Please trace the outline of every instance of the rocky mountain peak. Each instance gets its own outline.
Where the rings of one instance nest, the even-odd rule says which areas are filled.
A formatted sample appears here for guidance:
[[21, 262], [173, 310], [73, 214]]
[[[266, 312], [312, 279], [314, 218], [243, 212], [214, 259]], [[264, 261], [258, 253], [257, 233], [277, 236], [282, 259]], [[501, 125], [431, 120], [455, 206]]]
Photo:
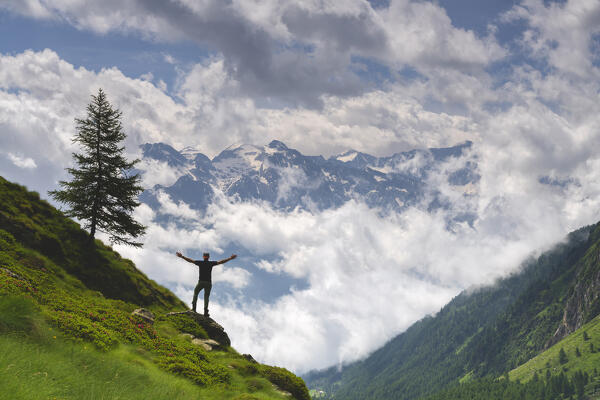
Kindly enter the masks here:
[[278, 150], [283, 151], [288, 150], [288, 147], [282, 142], [278, 140], [273, 140], [266, 146], [269, 148]]

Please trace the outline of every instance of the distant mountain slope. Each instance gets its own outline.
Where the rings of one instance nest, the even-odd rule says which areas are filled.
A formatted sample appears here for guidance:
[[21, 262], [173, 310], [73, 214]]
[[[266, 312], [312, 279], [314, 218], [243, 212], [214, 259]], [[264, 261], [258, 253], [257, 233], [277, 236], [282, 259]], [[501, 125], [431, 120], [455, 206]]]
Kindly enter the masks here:
[[[242, 356], [229, 346], [229, 341], [213, 320], [189, 313], [167, 313], [185, 310], [186, 306], [169, 291], [149, 279], [130, 262], [98, 240], [89, 244], [87, 233], [33, 192], [0, 177], [0, 396], [9, 395], [11, 399], [152, 398], [186, 399], [193, 398], [220, 399], [283, 399], [292, 396], [297, 399], [308, 400], [309, 396], [304, 382], [287, 370], [257, 363], [249, 356]], [[145, 312], [133, 312], [141, 306], [145, 307]]]
[[561, 340], [552, 347], [510, 372], [506, 371], [502, 377], [495, 379], [490, 377], [481, 379], [473, 379], [457, 385], [452, 385], [422, 400], [559, 400], [567, 398], [588, 399], [600, 399], [600, 350], [600, 315], [591, 321]]
[[305, 378], [310, 388], [320, 388], [342, 399], [414, 399], [440, 389], [459, 380], [491, 375], [496, 376], [511, 369], [542, 351], [551, 341], [565, 320], [588, 321], [599, 313], [597, 291], [600, 267], [597, 254], [600, 243], [600, 224], [571, 233], [567, 241], [525, 265], [521, 273], [500, 281], [494, 286], [459, 295], [440, 311], [436, 316], [423, 319], [364, 360], [347, 366], [340, 371], [335, 368], [309, 374]]
[[[466, 195], [472, 194], [471, 185], [479, 180], [475, 158], [470, 155], [471, 142], [448, 148], [409, 151], [386, 157], [376, 157], [355, 151], [351, 151], [326, 159], [321, 156], [306, 156], [279, 141], [275, 140], [265, 146], [243, 145], [226, 149], [211, 160], [197, 150], [186, 148], [179, 152], [164, 143], [142, 145], [144, 159], [165, 163], [181, 175], [173, 185], [166, 187], [158, 186], [144, 193], [141, 199], [155, 209], [157, 204], [156, 195], [159, 190], [168, 193], [175, 202], [181, 200], [198, 210], [203, 210], [211, 203], [216, 190], [243, 201], [258, 200], [267, 202], [277, 209], [290, 210], [297, 208], [321, 210], [338, 207], [352, 199], [363, 201], [371, 207], [400, 211], [423, 200], [427, 188], [426, 181], [431, 172], [448, 162], [443, 172], [448, 183]], [[436, 199], [434, 192], [431, 207], [443, 207], [444, 199]]]

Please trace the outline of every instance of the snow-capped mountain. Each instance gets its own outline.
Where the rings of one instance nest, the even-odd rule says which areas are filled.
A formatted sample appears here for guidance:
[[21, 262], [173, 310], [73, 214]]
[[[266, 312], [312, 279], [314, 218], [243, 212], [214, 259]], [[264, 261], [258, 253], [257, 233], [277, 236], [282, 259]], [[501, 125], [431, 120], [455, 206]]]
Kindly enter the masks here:
[[279, 141], [275, 140], [265, 146], [245, 145], [231, 146], [211, 160], [199, 150], [187, 147], [179, 151], [164, 143], [142, 145], [143, 159], [164, 163], [180, 172], [180, 176], [172, 186], [157, 186], [144, 192], [141, 199], [152, 207], [157, 206], [156, 196], [161, 191], [167, 193], [175, 201], [183, 201], [195, 210], [204, 211], [212, 201], [216, 191], [220, 191], [232, 199], [242, 201], [265, 201], [276, 209], [291, 210], [297, 207], [310, 210], [320, 210], [338, 207], [351, 200], [361, 201], [372, 207], [388, 210], [401, 211], [407, 207], [423, 201], [429, 201], [429, 208], [444, 207], [444, 201], [436, 195], [436, 188], [427, 181], [434, 171], [450, 185], [467, 197], [474, 184], [479, 180], [475, 158], [470, 151], [472, 144], [468, 142], [449, 148], [415, 150], [394, 154], [388, 157], [378, 157], [352, 150], [326, 159], [321, 156], [306, 156]]

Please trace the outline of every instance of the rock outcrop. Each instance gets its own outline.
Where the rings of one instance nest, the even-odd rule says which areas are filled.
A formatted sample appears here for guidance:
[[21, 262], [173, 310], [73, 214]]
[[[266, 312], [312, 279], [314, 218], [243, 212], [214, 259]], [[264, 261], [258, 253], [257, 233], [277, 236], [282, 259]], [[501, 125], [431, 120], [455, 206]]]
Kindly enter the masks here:
[[147, 321], [148, 323], [153, 324], [155, 320], [155, 316], [152, 312], [148, 310], [143, 308], [138, 308], [140, 309], [135, 309], [132, 313], [132, 315], [135, 315]]
[[219, 346], [223, 347], [227, 347], [231, 345], [230, 339], [222, 326], [212, 319], [201, 314], [196, 313], [192, 311], [184, 311], [182, 312], [171, 312], [166, 314], [167, 317], [174, 315], [185, 315], [190, 317], [204, 329], [208, 335], [210, 339], [218, 342]]
[[546, 343], [545, 347], [548, 348], [581, 327], [590, 320], [600, 313], [600, 249], [592, 248], [590, 253], [585, 256], [584, 261], [577, 275], [576, 283], [566, 301], [562, 319], [552, 338]]
[[214, 349], [223, 349], [223, 346], [218, 342], [212, 339], [207, 339], [194, 338], [191, 342], [196, 345], [198, 345], [204, 348], [205, 350], [210, 351]]

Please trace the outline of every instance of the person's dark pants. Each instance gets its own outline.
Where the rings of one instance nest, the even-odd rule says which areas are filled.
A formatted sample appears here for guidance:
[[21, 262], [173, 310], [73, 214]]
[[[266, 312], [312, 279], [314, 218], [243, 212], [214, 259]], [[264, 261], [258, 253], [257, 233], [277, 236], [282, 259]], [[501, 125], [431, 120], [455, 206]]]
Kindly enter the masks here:
[[197, 287], [196, 285], [193, 298], [192, 305], [192, 310], [196, 313], [196, 308], [198, 293], [199, 295], [200, 290], [204, 289], [204, 313], [207, 314], [208, 312], [209, 298], [212, 286], [212, 282], [202, 281], [198, 281]]

